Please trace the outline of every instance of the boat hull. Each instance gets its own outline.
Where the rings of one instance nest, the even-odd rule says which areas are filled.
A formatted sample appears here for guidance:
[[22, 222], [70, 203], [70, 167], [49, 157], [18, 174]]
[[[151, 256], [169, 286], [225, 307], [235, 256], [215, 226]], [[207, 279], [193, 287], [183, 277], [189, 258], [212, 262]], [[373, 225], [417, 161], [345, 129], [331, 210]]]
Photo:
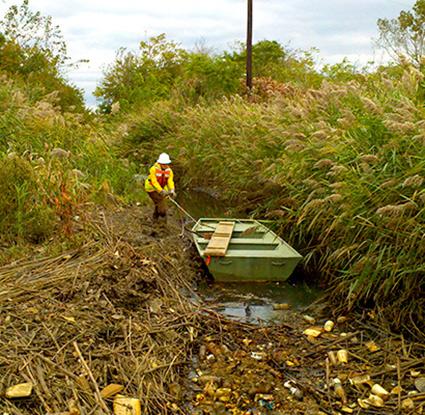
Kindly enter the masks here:
[[[199, 253], [207, 265], [210, 272], [215, 280], [224, 282], [283, 281], [287, 280], [303, 257], [273, 232], [258, 221], [250, 220], [207, 218], [200, 218], [192, 229], [194, 233], [194, 241]], [[235, 221], [236, 223], [226, 254], [220, 257], [204, 255], [208, 242], [207, 234], [212, 234], [219, 223], [224, 221]]]

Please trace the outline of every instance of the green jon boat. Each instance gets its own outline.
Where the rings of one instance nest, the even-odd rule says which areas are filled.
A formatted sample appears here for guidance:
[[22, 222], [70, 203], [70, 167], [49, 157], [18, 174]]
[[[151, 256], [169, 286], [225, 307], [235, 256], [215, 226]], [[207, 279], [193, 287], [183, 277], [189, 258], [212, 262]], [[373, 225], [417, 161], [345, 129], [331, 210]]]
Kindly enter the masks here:
[[209, 271], [216, 281], [236, 282], [249, 281], [286, 281], [302, 258], [299, 253], [268, 228], [256, 220], [241, 219], [200, 218], [192, 228], [194, 242], [198, 251], [208, 267]]

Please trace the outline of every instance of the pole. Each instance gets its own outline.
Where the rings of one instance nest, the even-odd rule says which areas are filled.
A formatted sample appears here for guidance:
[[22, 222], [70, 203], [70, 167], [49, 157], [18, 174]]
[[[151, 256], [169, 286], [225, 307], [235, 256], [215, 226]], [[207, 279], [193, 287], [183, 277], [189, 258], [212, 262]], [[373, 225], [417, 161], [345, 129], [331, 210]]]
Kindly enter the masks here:
[[171, 197], [167, 198], [178, 208], [189, 217], [192, 221], [197, 222], [197, 220], [195, 219], [182, 207]]
[[[194, 218], [181, 206], [171, 197], [167, 198], [179, 209], [189, 217], [192, 221], [196, 222], [198, 221]], [[204, 226], [214, 229], [216, 229], [215, 228], [209, 225], [204, 224]]]
[[252, 93], [251, 92], [252, 86], [252, 32], [253, 4], [253, 0], [248, 0], [248, 11], [247, 34], [247, 51], [246, 74], [246, 85], [248, 94]]

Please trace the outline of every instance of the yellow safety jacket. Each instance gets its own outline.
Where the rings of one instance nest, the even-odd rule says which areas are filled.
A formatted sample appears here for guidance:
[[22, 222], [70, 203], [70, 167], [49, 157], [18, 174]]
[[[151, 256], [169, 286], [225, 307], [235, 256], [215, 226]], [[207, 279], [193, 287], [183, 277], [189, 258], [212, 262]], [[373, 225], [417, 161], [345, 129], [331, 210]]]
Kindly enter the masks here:
[[170, 190], [175, 189], [173, 178], [173, 171], [168, 167], [163, 171], [159, 163], [155, 163], [155, 165], [150, 168], [148, 178], [145, 183], [145, 191], [150, 192], [156, 191], [159, 193], [163, 190]]

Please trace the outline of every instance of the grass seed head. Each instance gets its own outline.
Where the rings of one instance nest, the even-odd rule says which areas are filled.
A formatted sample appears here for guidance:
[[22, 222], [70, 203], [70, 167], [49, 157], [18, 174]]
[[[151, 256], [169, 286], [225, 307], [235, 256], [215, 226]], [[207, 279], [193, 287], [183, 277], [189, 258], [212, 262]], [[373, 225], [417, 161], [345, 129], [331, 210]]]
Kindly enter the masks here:
[[319, 187], [320, 186], [319, 184], [316, 180], [312, 179], [304, 179], [302, 182], [306, 185], [314, 189]]
[[360, 156], [359, 159], [361, 162], [371, 164], [376, 163], [380, 160], [379, 159], [376, 155], [370, 154], [367, 154]]
[[390, 79], [384, 78], [382, 79], [382, 83], [385, 89], [389, 92], [393, 92], [394, 88], [393, 82]]
[[390, 180], [385, 182], [380, 185], [380, 187], [384, 189], [391, 188], [395, 188], [397, 185], [397, 181], [396, 179], [392, 179]]
[[378, 105], [369, 98], [367, 97], [362, 97], [361, 99], [366, 109], [372, 113], [379, 115], [383, 112], [381, 110], [378, 106]]
[[323, 207], [326, 203], [327, 202], [323, 199], [314, 199], [312, 200], [306, 204], [305, 209], [306, 211]]
[[398, 205], [387, 205], [376, 210], [376, 214], [377, 214], [382, 217], [398, 217], [402, 216], [406, 213], [410, 212], [415, 209], [416, 205], [415, 203], [411, 202], [406, 202], [406, 203]]
[[421, 176], [417, 174], [414, 176], [413, 176], [406, 178], [402, 185], [403, 188], [408, 187], [412, 187], [416, 188], [421, 186], [423, 184], [424, 180], [425, 179]]
[[326, 197], [324, 200], [331, 203], [337, 203], [343, 200], [343, 196], [341, 194], [335, 193]]
[[328, 159], [322, 159], [320, 160], [314, 164], [313, 168], [320, 169], [328, 169], [332, 168], [335, 164], [332, 160]]

